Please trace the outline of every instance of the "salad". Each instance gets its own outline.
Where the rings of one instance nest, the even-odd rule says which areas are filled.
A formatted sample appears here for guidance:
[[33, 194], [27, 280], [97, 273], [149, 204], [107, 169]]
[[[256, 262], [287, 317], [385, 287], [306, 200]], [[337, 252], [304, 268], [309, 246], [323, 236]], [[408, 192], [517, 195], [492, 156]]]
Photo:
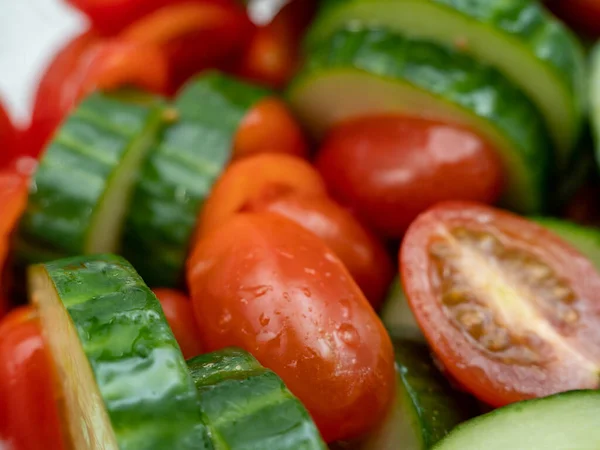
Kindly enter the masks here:
[[0, 450], [340, 450], [600, 450], [600, 209], [600, 42], [600, 1], [588, 0], [291, 0], [264, 24], [252, 22], [246, 2], [234, 0], [66, 0], [89, 19], [89, 28], [61, 48], [41, 76], [29, 125], [20, 129], [0, 107], [0, 421]]

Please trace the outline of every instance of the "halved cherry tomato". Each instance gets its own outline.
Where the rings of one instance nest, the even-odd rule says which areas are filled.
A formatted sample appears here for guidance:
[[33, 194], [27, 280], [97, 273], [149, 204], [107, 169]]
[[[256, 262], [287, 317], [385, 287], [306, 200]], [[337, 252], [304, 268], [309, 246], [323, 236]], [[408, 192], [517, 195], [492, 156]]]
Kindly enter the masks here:
[[40, 324], [33, 308], [28, 306], [13, 311], [0, 322], [0, 406], [0, 441], [5, 440], [11, 449], [26, 450], [60, 449], [64, 448], [57, 404], [57, 399], [51, 363], [42, 336]]
[[0, 102], [0, 167], [3, 167], [13, 159], [18, 151], [17, 146], [17, 132], [9, 116]]
[[198, 326], [195, 320], [191, 300], [181, 292], [171, 289], [160, 289], [153, 290], [160, 302], [166, 318], [180, 347], [185, 358], [188, 359], [201, 354], [202, 350], [199, 335]]
[[549, 8], [561, 18], [565, 20], [570, 25], [585, 33], [592, 35], [600, 35], [600, 0], [548, 0], [547, 3]]
[[463, 386], [481, 400], [493, 406], [499, 406], [522, 400], [575, 389], [597, 389], [600, 384], [598, 376], [600, 369], [600, 276], [591, 262], [551, 232], [518, 216], [480, 204], [465, 202], [449, 202], [440, 204], [421, 215], [412, 224], [404, 237], [400, 257], [402, 281], [412, 310], [431, 347], [448, 372]]
[[[176, 2], [173, 0], [66, 0], [89, 17], [95, 29], [105, 35], [114, 35], [133, 22], [157, 9], [161, 7]], [[231, 4], [232, 0], [200, 0], [201, 3], [212, 2], [210, 3]], [[192, 2], [199, 0], [186, 0]]]
[[459, 199], [493, 203], [500, 195], [502, 180], [502, 167], [493, 149], [472, 132], [457, 127], [425, 119], [401, 116], [382, 116], [354, 119], [339, 125], [329, 133], [318, 155], [317, 166], [324, 178], [334, 198], [351, 208], [375, 230], [390, 237], [399, 237], [418, 214], [439, 201]]
[[244, 77], [275, 88], [283, 87], [295, 72], [300, 62], [300, 45], [304, 31], [310, 22], [316, 10], [317, 1], [311, 0], [293, 0], [284, 6], [269, 24], [259, 27], [252, 41], [241, 62], [239, 73]]
[[269, 97], [256, 104], [244, 117], [236, 134], [234, 142], [234, 158], [240, 158], [260, 153], [285, 153], [302, 157], [307, 157], [308, 147], [302, 130], [284, 102], [276, 98]]
[[265, 199], [257, 199], [245, 209], [254, 212], [269, 211], [290, 219], [321, 238], [344, 264], [371, 304], [377, 309], [393, 277], [393, 269], [390, 259], [381, 243], [359, 223], [352, 214], [327, 197], [302, 195], [291, 193]]
[[174, 91], [191, 76], [203, 69], [223, 64], [240, 55], [254, 32], [254, 27], [243, 9], [232, 2], [198, 1], [165, 4], [165, 5], [132, 24], [121, 33], [119, 37], [128, 41], [161, 46], [169, 58], [171, 68], [172, 90]]
[[204, 348], [209, 351], [229, 346], [238, 346], [251, 352], [262, 364], [276, 372], [308, 409], [326, 441], [358, 436], [372, 428], [383, 415], [393, 396], [394, 382], [394, 358], [390, 340], [382, 324], [342, 263], [318, 237], [289, 220], [270, 213], [247, 213], [236, 216], [205, 238], [197, 242], [188, 263], [187, 275], [197, 321], [202, 324], [200, 331]]
[[208, 199], [205, 203], [198, 221], [198, 235], [202, 236], [227, 222], [232, 216], [241, 211], [255, 200], [268, 198], [290, 192], [300, 193], [310, 195], [326, 195], [326, 189], [321, 177], [307, 161], [287, 154], [268, 153], [257, 155], [234, 162], [214, 185]]
[[27, 138], [27, 155], [37, 156], [57, 127], [81, 98], [95, 89], [109, 90], [128, 85], [133, 85], [154, 92], [163, 93], [167, 91], [169, 80], [168, 61], [163, 51], [157, 46], [117, 40], [101, 40], [92, 33], [88, 32], [76, 38], [59, 52], [44, 74], [38, 87], [32, 119]]

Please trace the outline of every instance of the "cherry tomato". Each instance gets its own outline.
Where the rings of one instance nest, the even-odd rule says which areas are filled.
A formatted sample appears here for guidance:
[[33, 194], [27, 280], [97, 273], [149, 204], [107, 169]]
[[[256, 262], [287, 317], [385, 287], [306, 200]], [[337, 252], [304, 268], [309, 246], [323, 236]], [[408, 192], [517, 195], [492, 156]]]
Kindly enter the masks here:
[[240, 55], [254, 32], [254, 27], [243, 9], [231, 2], [217, 2], [210, 0], [167, 4], [132, 24], [120, 34], [120, 38], [128, 41], [161, 46], [170, 59], [172, 90], [174, 91], [191, 76], [203, 69], [227, 63], [231, 59]]
[[185, 358], [189, 359], [202, 353], [198, 328], [194, 316], [191, 300], [181, 292], [171, 289], [160, 289], [153, 290], [160, 302], [166, 318], [180, 347]]
[[189, 261], [187, 274], [196, 318], [202, 325], [200, 332], [204, 349], [211, 351], [230, 346], [238, 346], [252, 353], [262, 364], [276, 372], [308, 409], [325, 439], [329, 441], [357, 436], [371, 429], [383, 415], [393, 396], [394, 382], [394, 358], [391, 342], [382, 324], [340, 260], [315, 235], [289, 220], [270, 213], [238, 214], [204, 239], [198, 240]]
[[588, 34], [597, 36], [600, 35], [600, 0], [549, 0], [547, 3], [550, 9], [569, 24], [577, 28], [581, 31]]
[[317, 2], [313, 0], [293, 0], [284, 6], [269, 24], [259, 27], [244, 56], [241, 61], [240, 74], [244, 77], [275, 88], [282, 88], [294, 74], [300, 63], [300, 48], [302, 37], [316, 10]]
[[[4, 170], [0, 171], [0, 198], [2, 198], [0, 205], [0, 273], [4, 272], [4, 268], [9, 252], [12, 232], [26, 206], [28, 194], [28, 173], [22, 168], [23, 164], [15, 164], [15, 167], [8, 168]], [[8, 311], [10, 305], [8, 304], [6, 295], [10, 291], [12, 279], [3, 274], [0, 289], [0, 318]]]
[[[114, 35], [133, 22], [163, 6], [177, 2], [173, 0], [66, 0], [72, 5], [87, 15], [90, 19], [95, 29], [105, 35]], [[202, 3], [211, 2], [211, 3], [230, 4], [232, 0], [190, 0]]]
[[234, 158], [239, 158], [265, 152], [272, 153], [286, 153], [306, 158], [308, 151], [307, 144], [301, 128], [285, 104], [279, 99], [271, 97], [261, 101], [246, 114], [236, 134], [234, 142]]
[[6, 441], [11, 448], [23, 450], [63, 449], [63, 443], [55, 390], [55, 380], [42, 336], [40, 324], [33, 308], [28, 305], [12, 312], [0, 322], [0, 405], [0, 440]]
[[88, 32], [76, 38], [62, 49], [56, 56], [45, 72], [38, 87], [32, 119], [26, 142], [27, 155], [37, 156], [57, 127], [81, 98], [95, 89], [111, 90], [127, 85], [133, 85], [149, 91], [161, 93], [167, 91], [169, 79], [167, 58], [161, 49], [153, 45], [113, 40], [100, 40], [94, 33]]
[[294, 194], [285, 194], [273, 198], [261, 199], [250, 205], [246, 210], [255, 212], [264, 211], [269, 211], [290, 219], [321, 238], [344, 264], [371, 304], [377, 309], [393, 277], [393, 270], [391, 262], [382, 244], [357, 221], [349, 212], [327, 197], [323, 196], [310, 196]]
[[326, 195], [326, 188], [320, 176], [308, 162], [299, 158], [285, 154], [269, 153], [254, 156], [233, 162], [213, 187], [210, 195], [203, 207], [198, 223], [198, 234], [202, 236], [225, 223], [234, 215], [243, 210], [255, 200], [273, 197], [289, 192], [301, 193], [309, 195]]
[[450, 375], [479, 399], [493, 406], [500, 406], [525, 399], [576, 389], [597, 389], [599, 385], [598, 372], [600, 368], [600, 276], [591, 262], [551, 232], [518, 216], [480, 204], [467, 202], [447, 202], [430, 209], [415, 220], [405, 235], [400, 254], [402, 282], [412, 310], [431, 347]]
[[424, 119], [400, 116], [363, 117], [346, 122], [333, 129], [325, 140], [318, 156], [317, 166], [324, 178], [334, 198], [351, 208], [375, 230], [390, 237], [399, 237], [418, 214], [439, 201], [458, 199], [493, 203], [501, 192], [502, 168], [494, 151], [476, 135], [459, 127]]
[[12, 160], [17, 152], [17, 132], [9, 116], [0, 102], [0, 147], [2, 150], [0, 153], [0, 167], [4, 166]]

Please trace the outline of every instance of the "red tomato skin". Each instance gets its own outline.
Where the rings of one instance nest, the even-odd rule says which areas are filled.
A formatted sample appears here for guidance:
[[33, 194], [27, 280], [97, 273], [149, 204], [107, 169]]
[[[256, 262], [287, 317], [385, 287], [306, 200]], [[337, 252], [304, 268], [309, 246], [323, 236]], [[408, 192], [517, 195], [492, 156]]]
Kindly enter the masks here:
[[284, 153], [306, 158], [308, 154], [308, 146], [302, 130], [284, 102], [274, 97], [269, 97], [256, 104], [246, 115], [242, 121], [234, 139], [234, 158], [241, 158], [261, 153]]
[[174, 94], [191, 76], [205, 69], [215, 67], [225, 68], [231, 59], [237, 59], [246, 47], [248, 42], [255, 31], [255, 27], [251, 22], [244, 9], [231, 1], [209, 1], [175, 2], [165, 4], [130, 25], [120, 33], [119, 38], [126, 41], [156, 45], [162, 48], [169, 59], [171, 84], [170, 89]]
[[301, 62], [300, 52], [301, 40], [317, 9], [317, 2], [313, 0], [292, 0], [282, 8], [270, 23], [259, 27], [241, 60], [238, 71], [240, 75], [255, 82], [275, 88], [283, 88], [294, 74]]
[[478, 203], [457, 201], [440, 203], [418, 217], [411, 225], [404, 238], [399, 257], [401, 279], [411, 308], [419, 325], [436, 356], [454, 380], [484, 403], [496, 407], [532, 398], [542, 397], [569, 390], [598, 388], [597, 371], [590, 371], [590, 367], [583, 367], [578, 359], [559, 354], [547, 356], [539, 365], [517, 365], [504, 362], [499, 358], [491, 358], [483, 350], [474, 347], [471, 338], [448, 319], [433, 287], [429, 275], [433, 269], [427, 248], [433, 237], [446, 227], [460, 226], [491, 233], [501, 229], [510, 236], [512, 248], [520, 248], [541, 258], [562, 277], [567, 280], [585, 304], [580, 307], [580, 328], [572, 335], [564, 337], [565, 341], [585, 351], [589, 360], [600, 361], [600, 296], [600, 277], [591, 262], [551, 232], [540, 226], [516, 215]]
[[394, 274], [393, 266], [382, 244], [368, 231], [360, 223], [353, 215], [326, 196], [307, 196], [291, 194], [261, 201], [249, 207], [248, 211], [258, 212], [267, 211], [286, 217], [321, 238], [343, 263], [374, 308], [378, 309], [392, 279]]
[[370, 430], [383, 415], [393, 396], [394, 382], [394, 358], [391, 342], [381, 322], [344, 266], [320, 239], [287, 219], [267, 213], [237, 215], [209, 236], [197, 242], [188, 264], [187, 275], [197, 321], [202, 324], [200, 332], [205, 350], [211, 351], [230, 346], [238, 346], [252, 353], [262, 364], [276, 372], [308, 409], [327, 442], [358, 436]]
[[292, 192], [310, 195], [326, 195], [326, 187], [319, 173], [311, 166], [309, 162], [295, 156], [278, 153], [263, 153], [234, 161], [221, 176], [212, 188], [211, 193], [203, 207], [197, 223], [197, 235], [202, 236], [217, 228], [228, 221], [232, 216], [242, 211], [250, 204], [257, 199], [263, 199], [267, 196], [278, 195], [283, 192]]
[[37, 450], [54, 449], [59, 450], [64, 448], [51, 363], [42, 337], [41, 326], [32, 306], [26, 306], [13, 311], [0, 323], [0, 405], [0, 438], [6, 441], [16, 450]]
[[169, 69], [166, 55], [157, 47], [152, 45], [118, 40], [102, 40], [92, 32], [88, 31], [74, 39], [58, 52], [42, 77], [36, 94], [32, 120], [23, 142], [27, 155], [36, 157], [45, 147], [57, 128], [72, 109], [83, 97], [96, 89], [111, 90], [127, 85], [132, 85], [157, 93], [167, 93], [169, 82]]
[[0, 104], [0, 168], [5, 166], [15, 157], [18, 150], [17, 145], [18, 133], [11, 120], [11, 119], [1, 103]]
[[161, 288], [157, 288], [152, 290], [159, 300], [166, 318], [180, 347], [185, 358], [188, 359], [196, 356], [202, 353], [198, 328], [194, 315], [192, 304], [189, 298], [181, 292], [171, 289]]
[[[178, 2], [173, 0], [66, 0], [73, 6], [78, 9], [89, 17], [95, 30], [101, 34], [108, 36], [114, 36], [133, 22], [156, 10], [166, 5]], [[190, 2], [204, 3], [231, 4], [231, 0], [183, 0]]]
[[333, 197], [356, 212], [371, 228], [385, 236], [400, 237], [417, 215], [439, 201], [460, 199], [492, 203], [499, 197], [502, 184], [502, 169], [495, 152], [473, 133], [456, 127], [425, 119], [400, 116], [374, 116], [347, 121], [332, 129], [319, 150], [316, 166], [324, 178]]
[[571, 26], [582, 32], [591, 36], [600, 36], [600, 1], [596, 0], [550, 0], [546, 2], [551, 11], [557, 15], [560, 19], [564, 20]]

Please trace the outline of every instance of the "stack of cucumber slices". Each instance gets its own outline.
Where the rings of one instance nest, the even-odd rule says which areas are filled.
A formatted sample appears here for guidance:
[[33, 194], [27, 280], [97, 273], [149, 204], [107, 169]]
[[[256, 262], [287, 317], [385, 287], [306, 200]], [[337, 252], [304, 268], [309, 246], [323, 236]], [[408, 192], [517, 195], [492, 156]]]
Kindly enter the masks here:
[[463, 1], [457, 0], [326, 0], [307, 38], [307, 63], [290, 88], [289, 97], [297, 112], [317, 135], [343, 120], [366, 115], [397, 113], [436, 119], [469, 127], [496, 147], [505, 168], [504, 206], [522, 213], [539, 213], [546, 210], [555, 175], [554, 168], [563, 173], [572, 164], [584, 117], [586, 92], [584, 73], [585, 62], [583, 50], [571, 33], [536, 2], [517, 0], [494, 2], [486, 0]]
[[254, 104], [268, 95], [268, 91], [216, 72], [209, 72], [190, 82], [172, 103], [139, 92], [96, 93], [83, 101], [60, 128], [42, 158], [31, 185], [27, 209], [22, 218], [16, 238], [16, 260], [22, 265], [82, 254], [119, 253], [127, 257], [151, 286], [180, 286], [183, 282], [183, 267], [198, 214], [214, 183], [231, 157], [234, 136], [244, 116]]

